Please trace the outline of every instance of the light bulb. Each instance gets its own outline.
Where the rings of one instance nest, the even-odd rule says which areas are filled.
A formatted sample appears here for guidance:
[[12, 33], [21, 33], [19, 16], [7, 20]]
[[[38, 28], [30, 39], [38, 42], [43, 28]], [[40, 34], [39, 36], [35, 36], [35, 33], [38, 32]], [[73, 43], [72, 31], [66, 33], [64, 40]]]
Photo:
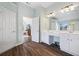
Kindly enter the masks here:
[[64, 10], [59, 11], [62, 13], [64, 13]]
[[55, 16], [57, 14], [53, 13], [52, 12], [52, 16]]
[[69, 7], [71, 11], [75, 9], [74, 6], [71, 6]]
[[66, 13], [67, 12], [70, 11], [69, 8], [65, 8]]

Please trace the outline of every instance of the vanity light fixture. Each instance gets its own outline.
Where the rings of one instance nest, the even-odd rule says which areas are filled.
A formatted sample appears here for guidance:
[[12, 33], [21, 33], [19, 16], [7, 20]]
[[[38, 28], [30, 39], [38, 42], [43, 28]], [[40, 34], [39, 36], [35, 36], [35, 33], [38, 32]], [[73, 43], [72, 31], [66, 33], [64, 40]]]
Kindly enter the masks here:
[[61, 8], [61, 11], [62, 13], [71, 11], [75, 9], [76, 6], [77, 8], [77, 5], [69, 4], [71, 5], [66, 6], [63, 8]]
[[76, 7], [79, 5], [75, 5], [71, 4], [66, 6], [62, 8], [60, 8], [62, 9], [56, 12], [55, 11], [51, 12], [46, 16], [48, 17], [55, 17], [57, 15], [55, 14], [59, 12], [63, 13], [75, 10], [75, 6]]
[[55, 11], [50, 13], [46, 16], [49, 17], [56, 16], [56, 12]]
[[75, 9], [75, 6], [70, 6], [69, 9], [70, 7], [71, 11]]
[[73, 10], [77, 7], [78, 7], [78, 5], [74, 5], [69, 7], [72, 11]]

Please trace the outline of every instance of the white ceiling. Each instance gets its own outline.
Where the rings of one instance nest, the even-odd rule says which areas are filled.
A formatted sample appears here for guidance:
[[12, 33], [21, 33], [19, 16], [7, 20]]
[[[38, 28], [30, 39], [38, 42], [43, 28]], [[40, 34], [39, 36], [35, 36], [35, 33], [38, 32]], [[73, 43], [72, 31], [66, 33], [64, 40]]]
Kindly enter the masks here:
[[47, 11], [46, 13], [48, 14], [53, 11], [57, 11], [62, 10], [60, 9], [68, 5], [72, 4], [76, 5], [75, 4], [79, 5], [79, 2], [26, 2], [24, 3], [31, 7], [37, 9], [39, 9], [41, 7], [45, 8]]
[[53, 2], [26, 2], [26, 4], [27, 4], [33, 8], [40, 7], [42, 7], [47, 8], [53, 4], [55, 3]]
[[64, 7], [71, 4], [75, 5], [79, 5], [79, 2], [57, 2], [48, 7], [49, 10], [59, 10]]
[[79, 3], [75, 2], [28, 2], [24, 3], [26, 4], [33, 8], [41, 7], [46, 8], [50, 10], [52, 9], [53, 10], [57, 10], [63, 8], [63, 7], [68, 5], [71, 4], [79, 4]]

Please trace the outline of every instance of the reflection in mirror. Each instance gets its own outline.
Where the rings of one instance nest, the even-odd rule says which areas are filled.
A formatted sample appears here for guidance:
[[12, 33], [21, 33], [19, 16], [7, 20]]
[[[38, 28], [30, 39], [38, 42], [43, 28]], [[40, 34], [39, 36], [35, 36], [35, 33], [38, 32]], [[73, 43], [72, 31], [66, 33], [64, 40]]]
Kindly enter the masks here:
[[65, 30], [63, 31], [68, 31], [72, 32], [75, 31], [79, 31], [79, 20], [66, 20], [62, 21], [58, 21], [59, 27], [59, 28], [61, 31]]
[[79, 20], [71, 20], [70, 22], [69, 20], [69, 25], [68, 30], [75, 31], [79, 31]]
[[68, 21], [60, 21], [58, 22], [59, 26], [59, 30], [67, 30], [69, 23]]
[[57, 26], [58, 28], [57, 23], [57, 18], [53, 17], [50, 17], [49, 20], [49, 30], [57, 30]]

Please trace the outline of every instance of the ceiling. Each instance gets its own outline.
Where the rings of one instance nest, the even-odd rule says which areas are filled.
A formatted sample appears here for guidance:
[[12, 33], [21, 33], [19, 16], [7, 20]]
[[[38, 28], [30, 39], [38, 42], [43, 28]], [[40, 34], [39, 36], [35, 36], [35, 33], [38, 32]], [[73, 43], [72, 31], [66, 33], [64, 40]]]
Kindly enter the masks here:
[[51, 11], [52, 9], [52, 11], [61, 9], [62, 8], [65, 6], [66, 6], [70, 4], [78, 4], [79, 6], [79, 3], [75, 2], [27, 2], [24, 4], [28, 4], [27, 5], [33, 8], [42, 7], [47, 9]]
[[55, 3], [53, 2], [26, 2], [26, 5], [27, 3], [30, 7], [34, 8], [39, 7], [47, 8], [53, 4]]
[[48, 7], [49, 10], [59, 10], [64, 7], [71, 4], [75, 5], [79, 5], [79, 2], [57, 2]]
[[[45, 9], [46, 11], [47, 9], [46, 14], [48, 14], [54, 11], [56, 12], [61, 10], [62, 8], [71, 4], [75, 5], [79, 5], [79, 2], [25, 2], [25, 4], [29, 6], [38, 10], [40, 9], [40, 7], [46, 8]], [[42, 8], [42, 10], [43, 10], [43, 9]]]

